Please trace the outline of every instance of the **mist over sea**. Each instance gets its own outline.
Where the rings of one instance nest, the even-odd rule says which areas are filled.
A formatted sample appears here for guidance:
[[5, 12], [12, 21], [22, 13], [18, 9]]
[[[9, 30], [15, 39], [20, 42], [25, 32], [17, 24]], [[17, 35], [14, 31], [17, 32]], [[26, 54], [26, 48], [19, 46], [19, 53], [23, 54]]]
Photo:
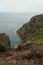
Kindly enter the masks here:
[[20, 37], [16, 34], [16, 30], [17, 30], [25, 23], [29, 21], [31, 17], [39, 13], [2, 13], [1, 11], [0, 16], [0, 33], [7, 33], [5, 34], [9, 35], [10, 40], [11, 44], [11, 47], [13, 47], [22, 41], [22, 39], [20, 39]]

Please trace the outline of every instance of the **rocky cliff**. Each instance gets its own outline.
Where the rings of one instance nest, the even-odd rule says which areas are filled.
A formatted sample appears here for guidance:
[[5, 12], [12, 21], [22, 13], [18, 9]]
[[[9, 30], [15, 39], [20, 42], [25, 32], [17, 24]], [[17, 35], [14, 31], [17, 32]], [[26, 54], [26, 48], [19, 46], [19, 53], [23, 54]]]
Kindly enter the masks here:
[[4, 33], [0, 33], [0, 45], [3, 45], [7, 47], [7, 48], [10, 47], [10, 43], [9, 36], [8, 36]]
[[32, 17], [29, 22], [23, 25], [17, 32], [22, 39], [34, 38], [35, 36], [36, 38], [40, 37], [38, 38], [43, 37], [43, 14], [40, 15], [37, 15]]

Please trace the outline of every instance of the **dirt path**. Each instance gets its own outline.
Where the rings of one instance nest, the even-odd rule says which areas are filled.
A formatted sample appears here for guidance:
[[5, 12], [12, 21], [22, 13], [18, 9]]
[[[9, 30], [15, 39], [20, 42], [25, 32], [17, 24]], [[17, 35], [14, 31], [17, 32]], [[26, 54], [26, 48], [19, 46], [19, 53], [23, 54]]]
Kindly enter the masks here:
[[[33, 64], [36, 63], [36, 65], [38, 65], [40, 60], [38, 58], [30, 59], [30, 60], [26, 59], [23, 60], [23, 58], [22, 57], [25, 57], [28, 56], [28, 54], [31, 54], [32, 52], [31, 49], [26, 49], [26, 50], [18, 51], [13, 49], [13, 50], [7, 50], [6, 52], [2, 52], [2, 53], [0, 53], [0, 62], [9, 62], [9, 63], [12, 63], [16, 65], [24, 65], [27, 64], [27, 65], [30, 65], [32, 63]], [[40, 63], [42, 63], [42, 64], [39, 65], [43, 65], [43, 58], [41, 58], [41, 62]], [[38, 63], [38, 64], [37, 63]]]
[[6, 52], [4, 52], [0, 53], [0, 57], [2, 57], [7, 60], [14, 59], [18, 59], [22, 57], [26, 56], [31, 53], [31, 50], [29, 49], [24, 50], [20, 51], [15, 50], [13, 49], [14, 50], [9, 50]]
[[6, 57], [6, 59], [18, 59], [22, 57], [26, 56], [31, 53], [31, 50], [27, 50], [29, 49], [20, 51], [10, 50], [5, 53]]

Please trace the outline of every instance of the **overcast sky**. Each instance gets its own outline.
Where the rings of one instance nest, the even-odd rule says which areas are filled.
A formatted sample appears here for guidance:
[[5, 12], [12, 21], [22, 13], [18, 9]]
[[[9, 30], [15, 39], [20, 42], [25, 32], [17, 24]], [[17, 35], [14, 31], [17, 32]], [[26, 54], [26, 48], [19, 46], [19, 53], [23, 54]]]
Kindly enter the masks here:
[[0, 0], [0, 12], [43, 12], [43, 0]]

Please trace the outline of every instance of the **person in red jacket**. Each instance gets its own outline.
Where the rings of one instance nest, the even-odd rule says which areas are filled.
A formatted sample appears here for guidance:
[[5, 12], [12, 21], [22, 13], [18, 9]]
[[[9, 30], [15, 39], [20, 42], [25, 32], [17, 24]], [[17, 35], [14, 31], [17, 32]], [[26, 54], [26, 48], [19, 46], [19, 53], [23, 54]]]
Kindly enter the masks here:
[[19, 44], [18, 47], [19, 51], [23, 50], [22, 49], [22, 44]]

